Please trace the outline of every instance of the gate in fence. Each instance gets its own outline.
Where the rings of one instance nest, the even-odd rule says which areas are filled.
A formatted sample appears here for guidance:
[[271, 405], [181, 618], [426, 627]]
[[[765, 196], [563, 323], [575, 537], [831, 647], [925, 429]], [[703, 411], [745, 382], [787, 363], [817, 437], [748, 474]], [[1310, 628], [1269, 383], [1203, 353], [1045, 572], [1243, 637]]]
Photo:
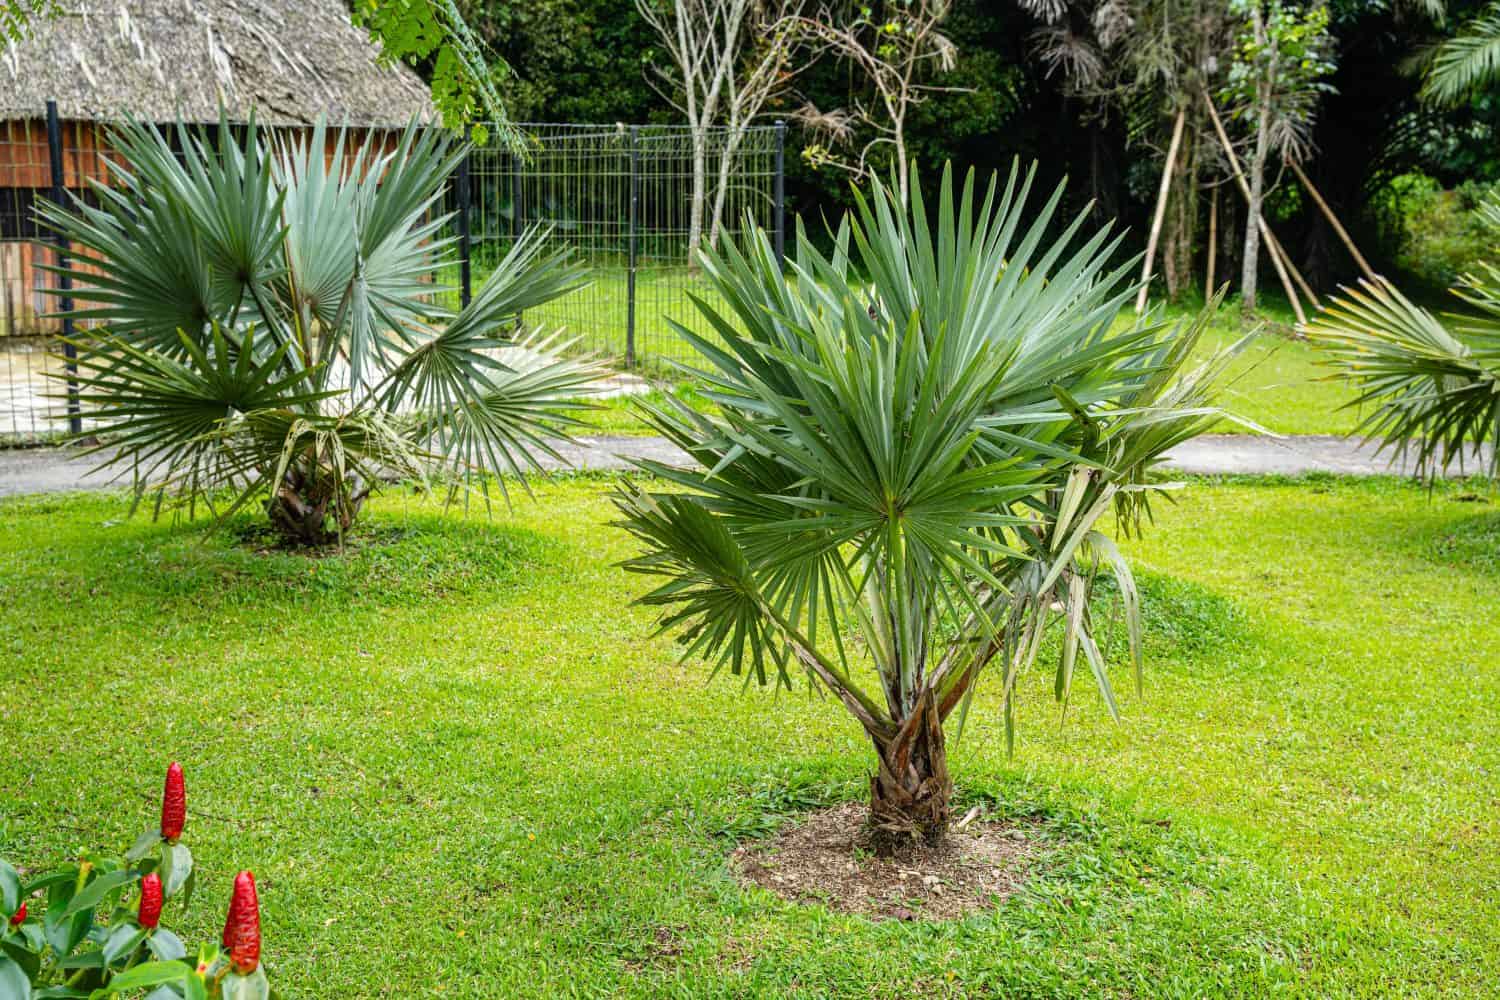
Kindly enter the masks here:
[[[436, 276], [454, 302], [467, 301], [523, 232], [540, 225], [549, 249], [568, 250], [590, 268], [590, 284], [521, 318], [527, 327], [563, 331], [580, 349], [610, 357], [624, 366], [660, 370], [670, 361], [691, 358], [691, 351], [671, 327], [674, 321], [703, 332], [692, 298], [710, 296], [692, 264], [692, 251], [757, 227], [766, 231], [781, 256], [786, 234], [784, 191], [784, 124], [738, 130], [659, 126], [544, 124], [521, 125], [527, 143], [520, 153], [492, 146], [474, 148], [453, 177], [445, 204], [461, 254], [457, 267]], [[67, 246], [38, 223], [33, 210], [41, 200], [85, 195], [90, 179], [109, 182], [108, 124], [58, 120], [53, 104], [46, 120], [0, 120], [0, 441], [44, 439], [79, 430], [76, 401], [68, 390], [71, 322], [56, 315], [67, 309], [69, 282]]]

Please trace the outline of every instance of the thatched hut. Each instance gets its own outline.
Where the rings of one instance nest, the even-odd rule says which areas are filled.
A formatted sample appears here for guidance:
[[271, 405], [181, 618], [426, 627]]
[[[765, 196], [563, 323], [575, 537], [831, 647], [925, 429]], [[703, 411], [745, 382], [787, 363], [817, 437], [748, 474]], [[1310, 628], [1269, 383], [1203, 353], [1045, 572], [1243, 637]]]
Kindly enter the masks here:
[[49, 252], [33, 243], [39, 236], [31, 208], [52, 186], [46, 123], [47, 101], [56, 101], [61, 121], [65, 186], [76, 191], [107, 175], [106, 124], [129, 117], [161, 124], [179, 120], [211, 126], [220, 120], [221, 106], [231, 120], [244, 121], [253, 109], [258, 122], [284, 129], [306, 128], [318, 119], [362, 129], [390, 130], [433, 115], [426, 88], [409, 68], [380, 66], [377, 47], [351, 21], [341, 0], [63, 0], [64, 15], [36, 23], [31, 38], [0, 49], [0, 334], [46, 332], [38, 314], [49, 307], [39, 289], [46, 276], [33, 265]]

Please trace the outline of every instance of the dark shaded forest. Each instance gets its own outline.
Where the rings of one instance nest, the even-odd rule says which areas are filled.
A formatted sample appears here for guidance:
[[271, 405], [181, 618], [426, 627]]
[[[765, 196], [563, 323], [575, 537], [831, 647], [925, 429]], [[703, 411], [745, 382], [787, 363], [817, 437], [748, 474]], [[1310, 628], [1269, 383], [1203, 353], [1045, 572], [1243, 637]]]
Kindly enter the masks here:
[[[1130, 227], [1129, 252], [1143, 249], [1173, 124], [1170, 88], [1137, 84], [1121, 99], [1076, 85], [1066, 53], [1047, 52], [1048, 44], [1086, 43], [1100, 22], [1097, 3], [1029, 9], [1012, 0], [955, 0], [942, 28], [957, 50], [955, 65], [930, 81], [936, 89], [915, 107], [909, 129], [910, 153], [925, 172], [946, 159], [985, 170], [1035, 158], [1046, 181], [1068, 176], [1070, 202]], [[1488, 185], [1500, 176], [1495, 140], [1500, 110], [1487, 91], [1447, 107], [1420, 101], [1422, 51], [1477, 9], [1476, 4], [1455, 4], [1441, 23], [1420, 10], [1380, 0], [1336, 0], [1327, 8], [1328, 74], [1319, 82], [1300, 165], [1359, 246], [1381, 273], [1407, 272], [1410, 219], [1436, 191]], [[462, 8], [470, 24], [510, 69], [500, 88], [518, 121], [607, 122], [674, 122], [680, 114], [652, 83], [650, 66], [661, 59], [657, 38], [629, 0], [538, 0], [525, 4], [470, 0]], [[1200, 105], [1189, 102], [1188, 128], [1176, 168], [1182, 174], [1165, 217], [1159, 271], [1172, 298], [1202, 296], [1210, 227], [1217, 236], [1216, 284], [1238, 275], [1245, 211]], [[811, 163], [802, 153], [820, 140], [795, 120], [800, 107], [844, 106], [859, 99], [864, 82], [846, 61], [823, 57], [772, 99], [764, 117], [790, 119], [787, 188], [792, 207], [808, 224], [849, 202], [849, 174]], [[1267, 170], [1265, 216], [1307, 283], [1321, 292], [1359, 276], [1356, 264], [1294, 175], [1273, 159]], [[1230, 58], [1231, 34], [1205, 33], [1194, 58], [1211, 68]], [[1230, 6], [1221, 2], [1200, 16], [1227, 18]], [[1261, 260], [1268, 292], [1276, 288], [1269, 264]], [[1231, 120], [1236, 143], [1244, 132]]]

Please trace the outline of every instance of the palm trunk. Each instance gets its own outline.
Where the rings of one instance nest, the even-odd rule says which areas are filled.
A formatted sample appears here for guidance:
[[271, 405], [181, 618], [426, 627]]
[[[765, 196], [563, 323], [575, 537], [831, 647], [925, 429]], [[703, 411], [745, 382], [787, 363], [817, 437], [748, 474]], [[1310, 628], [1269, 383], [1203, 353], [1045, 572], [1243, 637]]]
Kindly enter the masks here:
[[305, 547], [324, 546], [337, 543], [354, 524], [368, 491], [349, 481], [338, 482], [328, 469], [322, 470], [320, 475], [308, 475], [296, 466], [289, 469], [266, 504], [267, 515], [273, 529], [290, 545]]
[[919, 844], [935, 845], [945, 839], [951, 816], [952, 784], [948, 770], [944, 732], [938, 708], [930, 692], [923, 696], [895, 736], [887, 740], [872, 736], [880, 763], [872, 778], [869, 829], [870, 845], [877, 854], [886, 856]]

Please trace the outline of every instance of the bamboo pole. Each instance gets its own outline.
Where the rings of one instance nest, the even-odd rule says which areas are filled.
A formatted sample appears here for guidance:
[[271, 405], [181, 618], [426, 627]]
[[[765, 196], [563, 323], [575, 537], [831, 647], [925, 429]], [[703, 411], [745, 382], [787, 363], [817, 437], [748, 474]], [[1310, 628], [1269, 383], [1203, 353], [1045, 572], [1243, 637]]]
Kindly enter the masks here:
[[[1250, 189], [1234, 150], [1211, 98], [1205, 89], [1203, 96], [1218, 137], [1223, 147], [1234, 177], [1247, 204], [1247, 211], [1251, 206]], [[1298, 319], [1299, 325], [1305, 325], [1307, 321], [1300, 301], [1280, 255], [1272, 249], [1269, 255], [1286, 294]], [[1256, 222], [1269, 248], [1274, 237], [1264, 219], [1263, 215], [1257, 214]]]
[[1265, 230], [1269, 246], [1280, 255], [1284, 265], [1303, 294], [1311, 305], [1316, 308], [1319, 304], [1317, 296], [1294, 263], [1289, 253], [1277, 237]]
[[1167, 206], [1175, 162], [1180, 147], [1184, 129], [1186, 108], [1182, 106], [1177, 113], [1160, 183], [1158, 196], [1144, 260], [1140, 285], [1134, 309], [1138, 315], [1145, 309], [1155, 256]]
[[1211, 191], [1208, 240], [1205, 291], [1204, 302], [1212, 301], [1215, 289], [1214, 284], [1217, 258], [1218, 240], [1217, 232], [1219, 195], [1217, 186], [1212, 186]]
[[1288, 158], [1286, 161], [1327, 219], [1367, 279], [1372, 282], [1378, 282], [1377, 276], [1331, 208], [1295, 160]]

